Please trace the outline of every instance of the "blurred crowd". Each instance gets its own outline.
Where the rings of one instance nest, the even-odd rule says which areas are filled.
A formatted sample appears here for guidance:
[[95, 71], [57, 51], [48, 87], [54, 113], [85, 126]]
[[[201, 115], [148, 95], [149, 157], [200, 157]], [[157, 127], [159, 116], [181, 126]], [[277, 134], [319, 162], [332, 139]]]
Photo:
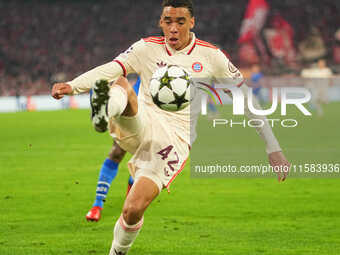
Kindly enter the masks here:
[[[157, 25], [160, 13], [160, 0], [150, 0], [141, 2], [136, 0], [113, 1], [105, 0], [96, 1], [84, 0], [70, 0], [48, 1], [28, 0], [24, 1], [13, 0], [0, 2], [0, 96], [48, 94], [52, 83], [58, 81], [66, 81], [91, 68], [111, 60], [118, 54], [126, 49], [134, 42], [140, 38], [161, 33]], [[294, 30], [294, 46], [297, 52], [296, 59], [300, 64], [287, 69], [299, 69], [306, 63], [322, 57], [328, 59], [333, 65], [340, 64], [340, 21], [339, 17], [340, 4], [336, 1], [327, 0], [321, 1], [300, 0], [296, 1], [282, 0], [270, 0], [272, 13], [279, 12], [291, 26]], [[200, 39], [212, 42], [227, 51], [236, 64], [243, 65], [238, 58], [238, 40], [242, 21], [248, 0], [230, 1], [224, 1], [212, 0], [208, 2], [203, 0], [194, 0], [197, 20], [195, 31]], [[277, 57], [268, 51], [271, 58]], [[267, 27], [272, 26], [268, 22]], [[317, 56], [313, 55], [318, 52]]]

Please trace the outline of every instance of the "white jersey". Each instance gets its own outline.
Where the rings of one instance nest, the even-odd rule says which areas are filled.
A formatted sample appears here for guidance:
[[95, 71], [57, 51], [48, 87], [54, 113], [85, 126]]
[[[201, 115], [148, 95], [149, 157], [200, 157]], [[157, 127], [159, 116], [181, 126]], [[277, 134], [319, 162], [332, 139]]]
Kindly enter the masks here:
[[224, 53], [214, 46], [209, 43], [196, 39], [195, 34], [191, 32], [191, 42], [188, 46], [181, 50], [177, 51], [168, 46], [163, 37], [151, 37], [142, 39], [134, 44], [125, 52], [121, 54], [115, 59], [121, 66], [125, 73], [129, 73], [133, 72], [138, 74], [141, 78], [141, 86], [139, 92], [139, 105], [147, 105], [153, 108], [154, 111], [161, 112], [169, 117], [168, 123], [173, 126], [177, 134], [188, 143], [190, 143], [190, 131], [192, 140], [196, 137], [194, 129], [190, 130], [190, 124], [195, 126], [200, 108], [195, 105], [196, 109], [188, 107], [181, 111], [175, 112], [166, 112], [158, 108], [153, 102], [149, 90], [149, 84], [152, 76], [156, 69], [165, 65], [178, 65], [185, 69], [193, 79], [204, 79], [205, 81], [220, 78], [239, 78], [238, 81], [240, 84], [243, 80], [240, 73], [231, 63], [227, 58]]
[[[181, 111], [173, 112], [167, 112], [160, 109], [153, 103], [149, 90], [149, 83], [154, 72], [159, 67], [172, 64], [180, 66], [186, 70], [190, 74], [192, 78], [203, 79], [205, 82], [223, 79], [230, 79], [236, 86], [241, 86], [243, 82], [242, 76], [238, 69], [233, 65], [223, 52], [211, 44], [196, 38], [194, 33], [191, 33], [191, 41], [189, 45], [181, 50], [173, 50], [167, 43], [164, 37], [151, 37], [143, 39], [135, 43], [127, 50], [119, 55], [114, 61], [98, 67], [80, 76], [69, 83], [72, 86], [74, 94], [88, 91], [94, 84], [96, 80], [103, 78], [110, 80], [114, 80], [121, 75], [125, 76], [130, 73], [137, 73], [141, 79], [141, 83], [139, 91], [138, 99], [140, 107], [152, 107], [155, 112], [161, 112], [167, 116], [168, 122], [174, 129], [176, 134], [190, 145], [190, 133], [195, 130], [190, 129], [190, 123], [195, 126], [200, 109], [199, 108], [194, 111], [188, 107]], [[267, 152], [279, 151], [280, 148], [273, 134], [267, 130], [262, 134], [267, 144]], [[192, 132], [191, 136], [196, 136]]]

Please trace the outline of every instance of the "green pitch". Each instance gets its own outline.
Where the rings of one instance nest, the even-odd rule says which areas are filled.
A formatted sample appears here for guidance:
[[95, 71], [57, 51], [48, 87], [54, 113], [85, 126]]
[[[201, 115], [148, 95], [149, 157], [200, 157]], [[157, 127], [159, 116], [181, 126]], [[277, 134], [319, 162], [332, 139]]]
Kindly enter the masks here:
[[[120, 214], [125, 195], [128, 176], [125, 159], [109, 193], [101, 221], [97, 223], [86, 222], [85, 215], [93, 202], [99, 169], [111, 146], [112, 142], [108, 134], [97, 134], [91, 129], [88, 110], [71, 111], [0, 114], [0, 255], [31, 255], [108, 254], [111, 245], [113, 225]], [[166, 255], [228, 254], [235, 255], [335, 255], [340, 253], [340, 179], [302, 178], [290, 178], [284, 183], [279, 183], [273, 178], [250, 178], [192, 179], [188, 165], [172, 184], [170, 194], [164, 191], [145, 214], [145, 223], [139, 236], [129, 254]], [[325, 118], [302, 119], [298, 128], [288, 130], [281, 128], [274, 129], [288, 158], [293, 162], [308, 163], [323, 161], [330, 163], [340, 163], [339, 104], [330, 104], [325, 107]], [[225, 138], [235, 147], [228, 149], [232, 159], [253, 162], [265, 162], [266, 154], [262, 151], [263, 145], [254, 130], [236, 128], [225, 131]]]

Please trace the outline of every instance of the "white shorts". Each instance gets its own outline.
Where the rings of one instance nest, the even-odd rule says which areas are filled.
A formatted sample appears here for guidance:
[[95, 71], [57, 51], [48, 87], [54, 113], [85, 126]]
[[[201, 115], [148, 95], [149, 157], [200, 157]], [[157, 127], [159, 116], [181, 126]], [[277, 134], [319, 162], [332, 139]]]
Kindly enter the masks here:
[[172, 127], [168, 125], [168, 120], [161, 114], [153, 111], [151, 107], [145, 106], [139, 108], [137, 115], [133, 117], [127, 117], [121, 116], [110, 121], [110, 132], [120, 146], [125, 150], [134, 155], [129, 162], [128, 166], [130, 173], [135, 180], [143, 176], [152, 180], [158, 187], [160, 191], [164, 188], [169, 189], [171, 183], [182, 170], [189, 155], [189, 145], [176, 134]]

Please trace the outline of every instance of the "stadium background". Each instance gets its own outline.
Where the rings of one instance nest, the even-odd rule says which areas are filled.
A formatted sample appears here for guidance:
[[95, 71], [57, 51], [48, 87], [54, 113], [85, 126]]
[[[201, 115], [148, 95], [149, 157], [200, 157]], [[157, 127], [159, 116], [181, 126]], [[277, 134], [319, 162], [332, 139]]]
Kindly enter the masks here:
[[[130, 0], [124, 1], [19, 1], [0, 1], [0, 13], [1, 17], [0, 26], [0, 96], [48, 94], [52, 82], [59, 79], [68, 80], [90, 68], [109, 61], [140, 38], [160, 33], [157, 24], [160, 12], [158, 0], [149, 0], [142, 3]], [[338, 13], [340, 5], [338, 1], [286, 1], [272, 0], [270, 6], [267, 21], [262, 30], [271, 26], [272, 15], [279, 14], [290, 24], [294, 32], [294, 47], [299, 55], [298, 46], [308, 35], [313, 26], [319, 29], [321, 37], [327, 48], [327, 57], [331, 64], [336, 64], [340, 62], [338, 57], [333, 56], [333, 50], [339, 43], [335, 38], [335, 33], [340, 26], [340, 20]], [[218, 1], [214, 0], [209, 2], [197, 0], [195, 4], [197, 24], [194, 30], [199, 38], [216, 44], [223, 49], [227, 51], [236, 65], [241, 66], [238, 51], [240, 44], [238, 44], [240, 29], [248, 1], [244, 0], [236, 1]], [[268, 73], [282, 72], [282, 66], [277, 67], [272, 64], [270, 69], [266, 68]], [[294, 71], [298, 72], [302, 67], [302, 60]]]
[[[68, 80], [90, 68], [109, 61], [139, 38], [159, 33], [157, 23], [160, 12], [160, 1], [153, 0], [143, 1], [10, 1], [0, 0], [0, 109], [13, 100], [22, 99], [13, 109], [18, 112], [0, 114], [0, 245], [0, 255], [43, 254], [107, 254], [111, 243], [114, 220], [119, 214], [124, 198], [127, 178], [126, 159], [122, 164], [117, 179], [113, 184], [102, 220], [96, 225], [85, 222], [85, 215], [92, 201], [99, 168], [113, 141], [107, 136], [94, 133], [90, 124], [88, 110], [65, 110], [82, 106], [82, 101], [72, 104], [68, 98], [60, 111], [35, 111], [37, 107], [29, 107], [28, 98], [34, 98], [36, 106], [54, 104], [48, 95], [53, 81]], [[188, 166], [174, 184], [170, 196], [165, 191], [147, 213], [145, 225], [130, 254], [247, 254], [258, 255], [317, 254], [340, 255], [339, 179], [292, 178], [283, 184], [277, 184], [274, 179], [191, 179]], [[335, 74], [339, 72], [339, 56], [340, 38], [336, 39], [340, 25], [340, 1], [277, 0], [267, 1], [270, 6], [266, 21], [259, 34], [270, 60], [255, 47], [256, 57], [241, 59], [239, 38], [248, 0], [230, 1], [211, 1], [195, 0], [197, 24], [194, 30], [200, 39], [212, 42], [227, 51], [234, 63], [247, 73], [254, 63], [260, 64], [268, 82], [274, 79], [285, 86], [291, 78], [298, 78], [301, 70], [320, 57], [325, 58]], [[302, 127], [292, 130], [274, 129], [289, 160], [295, 163], [339, 163], [339, 86], [336, 82], [328, 95], [333, 97], [333, 102], [325, 106], [325, 117], [302, 118], [294, 109], [291, 115], [299, 119]], [[254, 132], [246, 132], [240, 127], [224, 133], [228, 155], [233, 161], [266, 162], [263, 144]], [[295, 59], [277, 59], [270, 50], [264, 34], [265, 29], [274, 27], [270, 20], [278, 13], [294, 30], [292, 41]], [[314, 59], [303, 59], [299, 45], [316, 29], [321, 54]], [[83, 100], [88, 102], [87, 94]]]

